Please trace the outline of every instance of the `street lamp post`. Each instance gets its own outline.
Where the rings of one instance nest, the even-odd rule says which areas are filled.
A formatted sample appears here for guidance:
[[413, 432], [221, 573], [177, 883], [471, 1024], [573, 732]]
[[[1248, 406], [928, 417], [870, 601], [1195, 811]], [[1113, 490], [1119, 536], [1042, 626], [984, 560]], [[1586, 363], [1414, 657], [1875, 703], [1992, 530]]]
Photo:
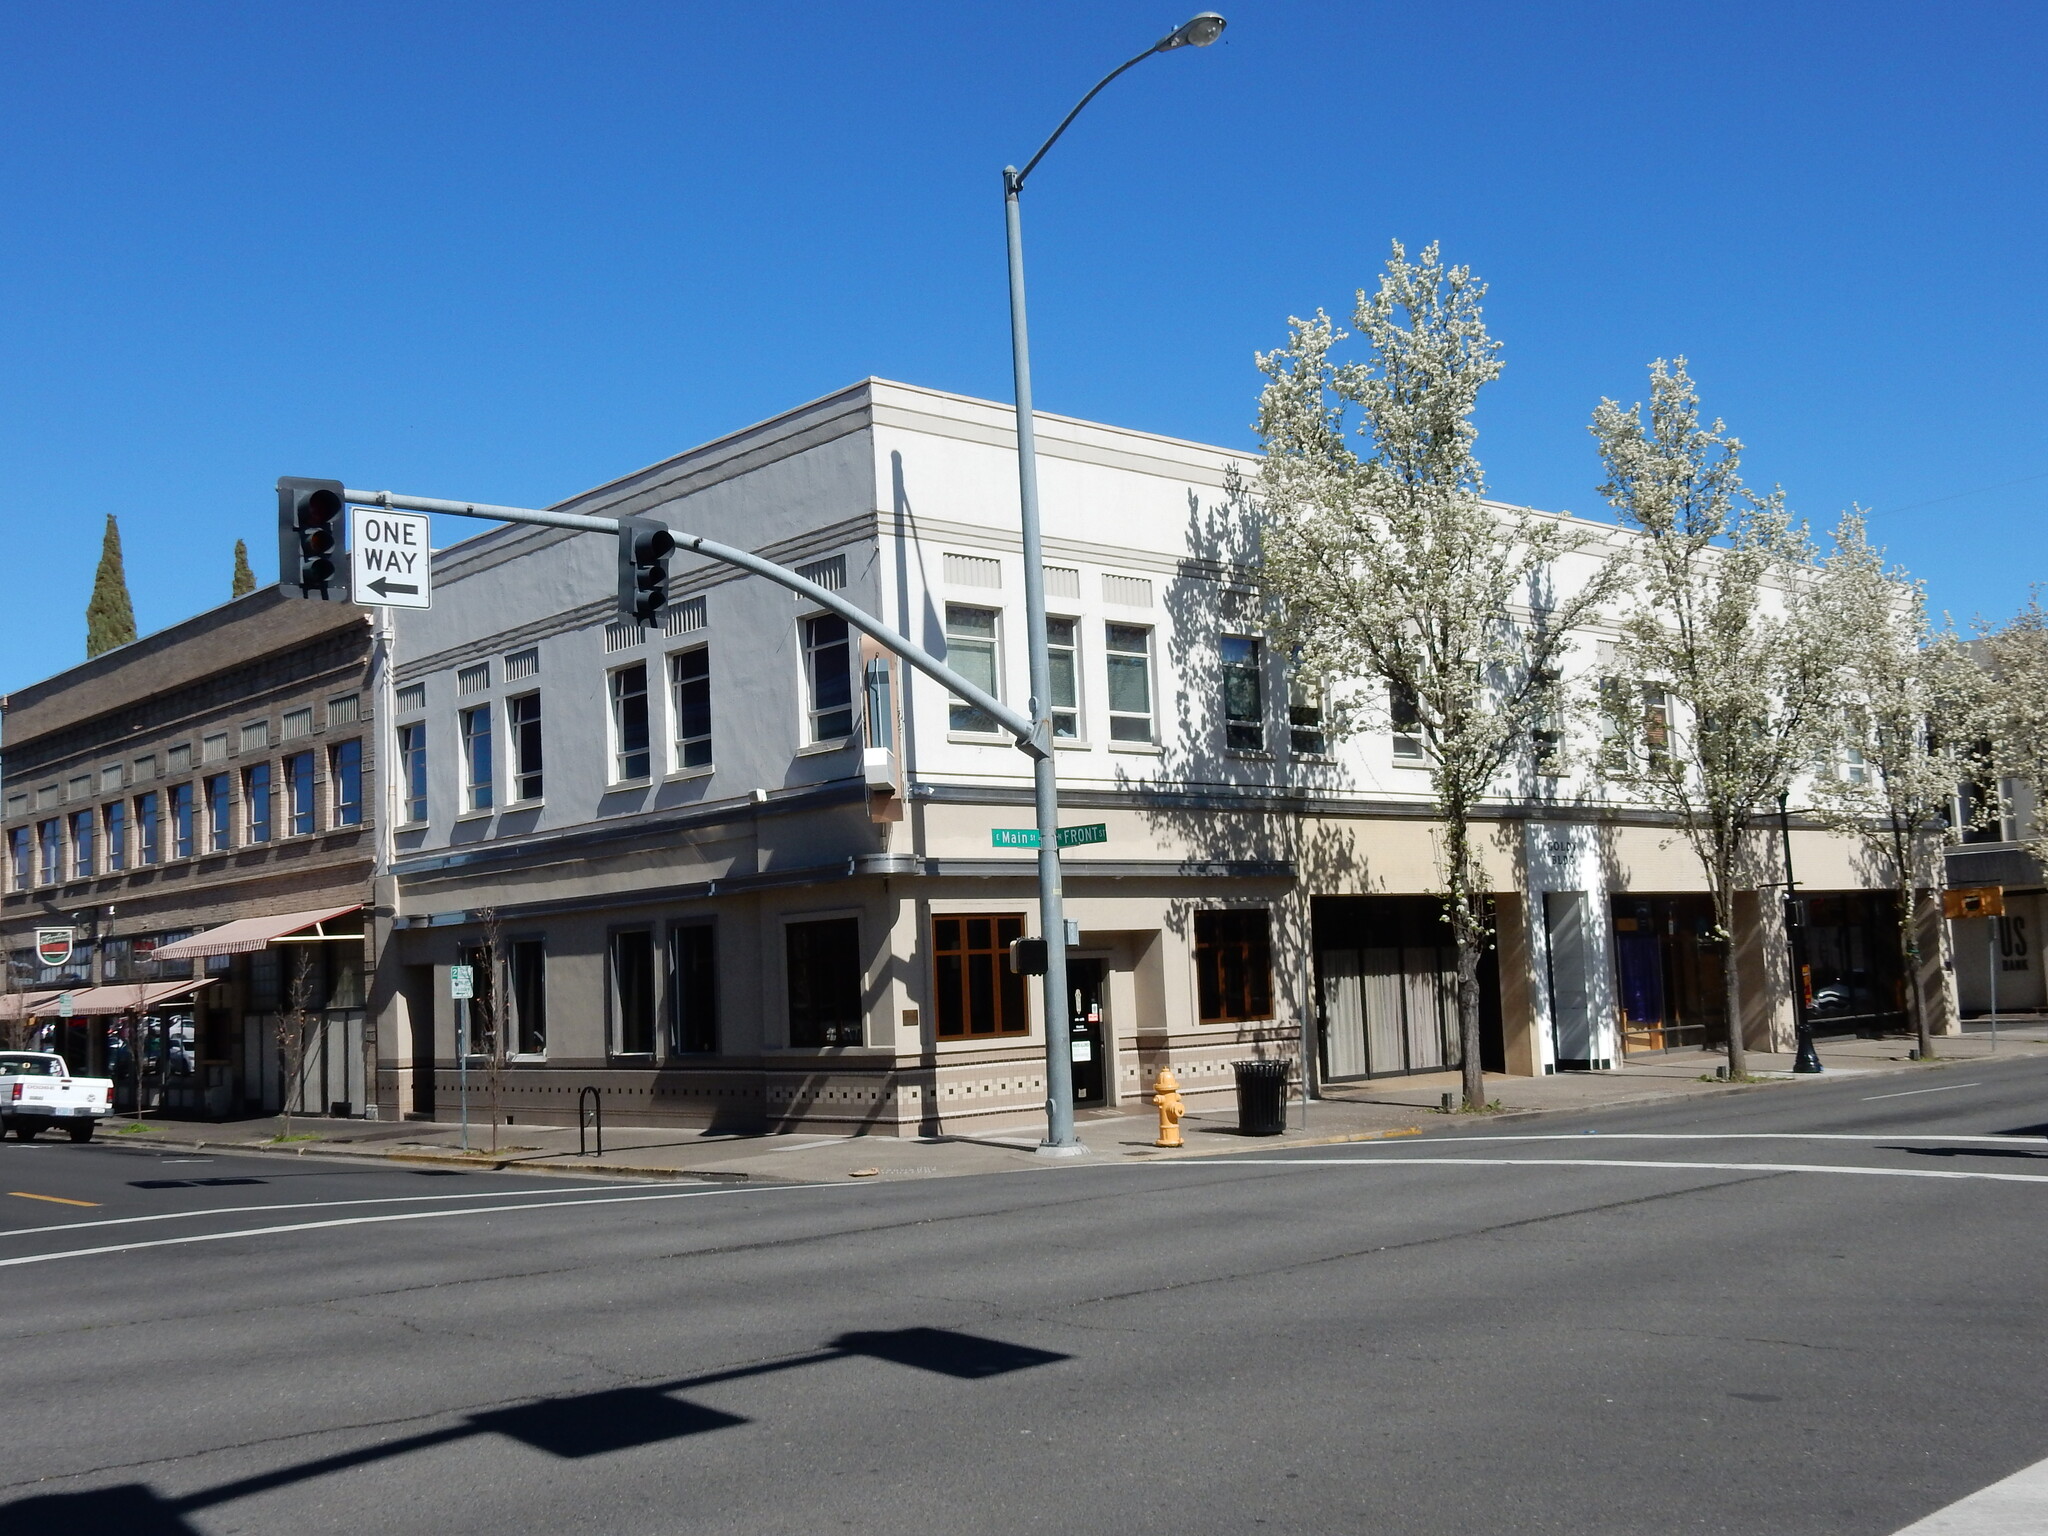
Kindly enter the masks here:
[[1045, 942], [1043, 993], [1046, 1046], [1047, 1137], [1038, 1152], [1052, 1157], [1084, 1153], [1073, 1122], [1071, 1034], [1067, 1016], [1066, 933], [1058, 842], [1057, 786], [1046, 614], [1020, 219], [1020, 196], [1025, 180], [1080, 112], [1115, 78], [1156, 53], [1211, 44], [1225, 29], [1224, 17], [1205, 11], [1106, 76], [1074, 107], [1022, 169], [1004, 168], [1004, 184], [1030, 690], [1029, 710], [1042, 751], [1034, 759], [1034, 788], [1039, 839], [1038, 870], [1041, 933]]
[[1787, 792], [1781, 791], [1778, 796], [1781, 839], [1785, 872], [1784, 914], [1787, 927], [1792, 971], [1792, 990], [1795, 1013], [1795, 1052], [1794, 1073], [1809, 1074], [1823, 1071], [1815, 1047], [1807, 997], [1807, 960], [1803, 906], [1797, 894], [1797, 883], [1793, 873]]

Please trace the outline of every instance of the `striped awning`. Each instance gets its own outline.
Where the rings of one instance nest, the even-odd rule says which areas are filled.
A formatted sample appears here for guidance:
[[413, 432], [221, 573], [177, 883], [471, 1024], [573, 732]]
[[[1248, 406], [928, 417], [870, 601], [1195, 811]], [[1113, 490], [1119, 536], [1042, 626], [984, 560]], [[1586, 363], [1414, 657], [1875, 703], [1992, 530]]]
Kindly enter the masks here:
[[[212, 984], [215, 977], [188, 980], [96, 986], [70, 989], [71, 1017], [103, 1016], [142, 1011], [158, 1004], [178, 998]], [[61, 1017], [60, 1002], [66, 992], [59, 990], [30, 994], [18, 999], [5, 999], [0, 1002], [18, 1002], [24, 1005], [14, 1014], [0, 1013], [0, 1017]]]
[[360, 903], [344, 906], [239, 919], [157, 948], [151, 958], [160, 961], [182, 961], [227, 954], [250, 953], [263, 950], [275, 940], [362, 910]]

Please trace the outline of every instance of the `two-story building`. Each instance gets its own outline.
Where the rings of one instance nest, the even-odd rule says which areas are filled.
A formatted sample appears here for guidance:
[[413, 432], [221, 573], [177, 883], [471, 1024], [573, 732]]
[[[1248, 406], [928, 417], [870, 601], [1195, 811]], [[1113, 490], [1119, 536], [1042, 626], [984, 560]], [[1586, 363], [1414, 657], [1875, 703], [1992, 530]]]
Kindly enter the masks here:
[[[399, 615], [392, 693], [393, 924], [377, 1026], [380, 1096], [390, 1113], [452, 1114], [460, 1031], [473, 1055], [503, 1040], [501, 1107], [515, 1119], [567, 1121], [584, 1086], [600, 1087], [614, 1117], [715, 1127], [974, 1132], [1029, 1124], [1043, 1102], [1045, 1031], [1036, 985], [1007, 971], [1007, 941], [1036, 930], [1033, 854], [1004, 833], [1032, 825], [1030, 764], [988, 720], [783, 587], [679, 554], [666, 619], [653, 630], [616, 621], [614, 542], [598, 535], [504, 525], [437, 554], [433, 610]], [[1234, 1059], [1300, 1053], [1324, 1080], [1443, 1069], [1458, 1059], [1426, 763], [1394, 700], [1381, 729], [1333, 740], [1313, 681], [1292, 677], [1263, 632], [1249, 518], [1231, 488], [1244, 454], [1050, 415], [1039, 437], [1062, 817], [1107, 833], [1064, 856], [1073, 997], [1063, 1019], [1082, 1107], [1132, 1101], [1165, 1063], [1198, 1099], [1227, 1088]], [[871, 379], [570, 499], [564, 511], [649, 517], [753, 550], [842, 592], [1011, 702], [1028, 696], [1013, 431], [1008, 407]], [[1500, 941], [1484, 976], [1487, 1065], [1520, 1073], [1619, 1068], [1632, 1053], [1714, 1045], [1727, 1031], [1711, 912], [1698, 866], [1667, 821], [1570, 754], [1522, 763], [1487, 809], [1486, 852]], [[1899, 979], [1886, 972], [1888, 907], [1848, 842], [1797, 820], [1789, 833], [1801, 886], [1836, 930], [1857, 1001], [1837, 1022], [1870, 1029], [1897, 1021]], [[1792, 1001], [1780, 904], [1769, 891], [1746, 897], [1735, 937], [1746, 973], [1744, 1036], [1758, 1047], [1790, 1042]], [[1612, 556], [1626, 534], [1589, 524], [1579, 567]], [[451, 1000], [448, 967], [479, 964], [477, 1002]], [[1595, 666], [1601, 636], [1589, 632], [1574, 665]]]
[[[290, 600], [268, 587], [118, 648], [0, 700], [6, 752], [0, 782], [0, 944], [8, 967], [2, 1013], [84, 1069], [114, 1074], [122, 1103], [222, 1116], [281, 1107], [281, 1020], [307, 1038], [300, 1103], [358, 1112], [372, 1100], [366, 981], [374, 969], [362, 910], [372, 902], [378, 791], [372, 720], [375, 646], [370, 613], [349, 604]], [[35, 949], [37, 929], [70, 930], [71, 956], [53, 965]]]

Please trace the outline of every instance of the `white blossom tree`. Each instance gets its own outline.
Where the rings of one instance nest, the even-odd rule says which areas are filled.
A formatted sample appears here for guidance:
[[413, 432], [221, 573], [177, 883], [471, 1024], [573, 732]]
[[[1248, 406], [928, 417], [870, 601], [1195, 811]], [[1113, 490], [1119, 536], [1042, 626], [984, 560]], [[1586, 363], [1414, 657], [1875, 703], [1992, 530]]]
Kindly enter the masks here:
[[1958, 784], [1978, 773], [1976, 750], [1985, 675], [1953, 634], [1932, 630], [1923, 589], [1869, 544], [1863, 516], [1854, 510], [1840, 520], [1822, 575], [1846, 638], [1839, 720], [1841, 748], [1815, 777], [1814, 806], [1832, 828], [1855, 838], [1890, 875], [1898, 920], [1899, 954], [1921, 1058], [1932, 1057], [1932, 1041], [1918, 938], [1921, 892], [1939, 892], [1944, 883], [1943, 849], [1954, 831], [1952, 809]]
[[2035, 859], [2048, 862], [2048, 618], [2037, 587], [2026, 609], [2005, 625], [1984, 633], [1979, 648], [1986, 671], [1982, 732], [1989, 745], [1988, 779], [1994, 784], [2009, 782], [2027, 792], [2033, 827], [2021, 830]]
[[1748, 1076], [1734, 917], [1737, 894], [1757, 889], [1755, 832], [1783, 792], [1833, 746], [1842, 651], [1842, 621], [1829, 610], [1834, 593], [1820, 582], [1811, 539], [1786, 511], [1780, 493], [1761, 498], [1748, 491], [1739, 474], [1742, 445], [1719, 422], [1700, 425], [1697, 393], [1682, 359], [1652, 363], [1649, 410], [1603, 398], [1590, 424], [1608, 475], [1599, 489], [1638, 538], [1628, 558], [1636, 576], [1603, 683], [1609, 723], [1609, 767], [1639, 797], [1671, 815], [1701, 864], [1712, 894], [1723, 962], [1730, 1075]]
[[[1257, 425], [1266, 451], [1256, 485], [1263, 515], [1262, 580], [1280, 641], [1292, 649], [1298, 676], [1322, 682], [1330, 730], [1355, 731], [1366, 723], [1382, 684], [1414, 711], [1410, 730], [1422, 738], [1441, 835], [1445, 912], [1457, 953], [1457, 1006], [1465, 1109], [1485, 1107], [1479, 1024], [1479, 967], [1492, 934], [1486, 882], [1473, 830], [1474, 813], [1558, 707], [1559, 661], [1574, 628], [1613, 593], [1614, 573], [1603, 563], [1581, 589], [1562, 597], [1553, 590], [1555, 567], [1589, 535], [1532, 512], [1487, 504], [1471, 419], [1480, 389], [1500, 374], [1499, 345], [1485, 330], [1480, 302], [1486, 290], [1464, 267], [1445, 267], [1433, 243], [1412, 263], [1396, 242], [1376, 292], [1359, 291], [1353, 321], [1367, 349], [1361, 361], [1332, 362], [1331, 351], [1344, 338], [1324, 313], [1291, 321], [1288, 346], [1257, 358], [1266, 377]], [[1352, 447], [1345, 417], [1355, 407], [1363, 455]]]

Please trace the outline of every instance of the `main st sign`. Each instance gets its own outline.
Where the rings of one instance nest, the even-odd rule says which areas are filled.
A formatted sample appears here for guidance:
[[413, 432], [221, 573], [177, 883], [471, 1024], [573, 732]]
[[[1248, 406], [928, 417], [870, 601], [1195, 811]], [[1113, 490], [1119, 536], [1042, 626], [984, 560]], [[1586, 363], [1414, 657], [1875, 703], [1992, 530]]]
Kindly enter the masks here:
[[425, 609], [431, 606], [429, 518], [423, 514], [392, 511], [380, 508], [359, 506], [350, 508], [350, 598], [358, 604]]

